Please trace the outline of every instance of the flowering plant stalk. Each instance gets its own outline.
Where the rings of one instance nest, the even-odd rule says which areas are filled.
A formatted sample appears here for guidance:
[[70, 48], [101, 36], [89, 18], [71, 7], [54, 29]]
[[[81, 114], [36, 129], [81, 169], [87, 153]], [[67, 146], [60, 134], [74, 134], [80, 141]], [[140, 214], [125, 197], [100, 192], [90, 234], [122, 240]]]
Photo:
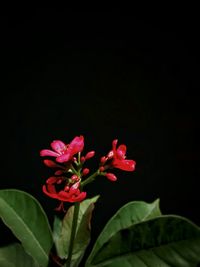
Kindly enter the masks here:
[[131, 266], [135, 267], [154, 266], [173, 266], [177, 267], [188, 266], [197, 266], [200, 262], [200, 228], [186, 218], [176, 215], [162, 215], [159, 206], [159, 198], [152, 203], [147, 203], [143, 201], [132, 201], [122, 206], [107, 223], [97, 239], [87, 259], [83, 261], [86, 250], [90, 242], [91, 234], [91, 220], [94, 207], [99, 197], [87, 198], [87, 185], [100, 177], [104, 177], [114, 183], [118, 179], [115, 173], [115, 169], [131, 172], [135, 171], [136, 161], [126, 158], [126, 144], [118, 145], [118, 139], [113, 140], [111, 149], [108, 153], [100, 158], [97, 170], [91, 171], [87, 166], [87, 161], [95, 156], [95, 151], [84, 152], [84, 136], [76, 136], [68, 145], [59, 140], [54, 140], [51, 144], [51, 149], [42, 149], [39, 156], [44, 157], [44, 164], [53, 170], [53, 175], [47, 179], [42, 188], [43, 193], [59, 202], [55, 210], [56, 214], [54, 220], [52, 229], [45, 213], [39, 202], [31, 195], [23, 191], [12, 189], [0, 190], [0, 215], [4, 223], [9, 227], [20, 242], [11, 244], [0, 248], [0, 267], [21, 266], [43, 267], [52, 266], [75, 267], [81, 266], [90, 267], [106, 267]]

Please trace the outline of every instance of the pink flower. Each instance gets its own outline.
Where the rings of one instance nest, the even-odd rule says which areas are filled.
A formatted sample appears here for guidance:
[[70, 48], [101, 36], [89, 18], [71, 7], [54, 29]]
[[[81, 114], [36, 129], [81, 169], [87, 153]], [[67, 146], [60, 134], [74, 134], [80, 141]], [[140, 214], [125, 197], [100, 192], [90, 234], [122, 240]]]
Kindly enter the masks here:
[[80, 152], [83, 150], [84, 146], [84, 137], [82, 136], [78, 137], [77, 135], [71, 142], [71, 143], [67, 145], [61, 141], [59, 140], [54, 140], [51, 144], [51, 146], [52, 150], [46, 149], [41, 150], [40, 152], [40, 156], [50, 156], [55, 157], [57, 162], [62, 163], [67, 162], [73, 159], [73, 156], [79, 152]]
[[58, 192], [57, 192], [55, 187], [54, 184], [49, 184], [43, 185], [43, 192], [50, 197], [61, 201], [64, 202], [72, 202], [70, 203], [76, 202], [80, 202], [86, 198], [86, 192], [81, 192], [79, 188], [80, 186], [80, 182], [77, 182], [71, 186], [67, 186], [62, 190]]
[[107, 157], [108, 161], [110, 159], [112, 160], [110, 164], [112, 167], [120, 169], [126, 171], [134, 171], [135, 169], [136, 162], [133, 160], [127, 160], [126, 157], [126, 146], [122, 144], [117, 149], [117, 144], [118, 140], [117, 139], [112, 142], [112, 150], [108, 153]]

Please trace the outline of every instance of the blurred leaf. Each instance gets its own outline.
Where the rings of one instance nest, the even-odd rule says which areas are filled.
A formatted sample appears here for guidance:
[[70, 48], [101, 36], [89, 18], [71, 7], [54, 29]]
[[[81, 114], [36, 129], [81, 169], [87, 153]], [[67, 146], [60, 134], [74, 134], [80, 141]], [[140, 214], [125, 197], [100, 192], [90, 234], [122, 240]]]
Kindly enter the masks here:
[[[75, 267], [78, 266], [90, 241], [91, 236], [91, 227], [90, 223], [93, 209], [94, 209], [94, 204], [100, 196], [96, 196], [96, 197], [82, 201], [80, 204], [80, 206], [76, 234], [73, 251], [71, 267]], [[58, 217], [55, 217], [54, 224], [54, 228], [53, 235], [56, 248], [58, 256], [62, 259], [67, 259], [68, 255], [68, 251], [71, 232], [74, 209], [74, 206], [71, 206], [68, 210], [62, 222]]]
[[90, 263], [95, 256], [104, 244], [115, 234], [119, 231], [119, 230], [124, 229], [142, 221], [162, 215], [161, 214], [159, 207], [159, 199], [158, 199], [152, 203], [148, 203], [141, 201], [136, 201], [130, 202], [126, 204], [118, 210], [114, 216], [110, 219], [100, 234], [87, 261], [88, 266], [90, 266]]
[[125, 229], [122, 229], [109, 239], [97, 252], [87, 266], [116, 267], [130, 267], [128, 266], [137, 267], [154, 267], [158, 266], [167, 267], [173, 266], [174, 267], [197, 267], [197, 264], [200, 263], [200, 228], [199, 228], [187, 219], [173, 215], [166, 216], [162, 216], [138, 223]]
[[51, 249], [53, 243], [51, 230], [48, 221], [47, 217], [40, 204], [34, 197], [27, 193], [22, 191], [11, 189], [6, 190], [0, 190], [0, 216], [5, 224], [11, 229], [14, 234], [21, 242], [26, 252], [32, 256], [37, 262], [40, 266], [45, 267], [48, 265], [50, 249]]
[[35, 262], [33, 258], [27, 254], [26, 253], [21, 245], [17, 243], [13, 244], [3, 247], [0, 248], [0, 266], [3, 267], [39, 267], [39, 265]]

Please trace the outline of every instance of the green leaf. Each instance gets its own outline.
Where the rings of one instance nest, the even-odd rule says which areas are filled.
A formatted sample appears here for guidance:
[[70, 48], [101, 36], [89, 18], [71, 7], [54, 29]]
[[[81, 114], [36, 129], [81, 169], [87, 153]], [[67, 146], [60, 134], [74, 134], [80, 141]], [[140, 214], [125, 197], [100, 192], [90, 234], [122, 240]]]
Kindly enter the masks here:
[[22, 191], [11, 189], [6, 190], [0, 190], [0, 216], [6, 225], [11, 229], [14, 234], [21, 242], [26, 252], [32, 256], [37, 262], [40, 266], [45, 267], [48, 265], [50, 249], [51, 249], [53, 243], [51, 230], [46, 215], [38, 201], [34, 197], [27, 193]]
[[[90, 236], [91, 228], [90, 224], [93, 208], [94, 210], [94, 204], [100, 196], [96, 196], [96, 197], [82, 201], [80, 204], [76, 233], [73, 251], [72, 260], [71, 266], [74, 267], [78, 266], [90, 241]], [[55, 217], [54, 224], [54, 228], [53, 235], [56, 248], [58, 256], [62, 259], [67, 259], [68, 255], [68, 250], [70, 238], [74, 210], [74, 206], [71, 206], [68, 210], [62, 222], [58, 217]]]
[[117, 267], [121, 266], [126, 267], [154, 267], [158, 266], [167, 267], [173, 266], [174, 267], [197, 267], [197, 264], [200, 263], [200, 228], [199, 228], [187, 219], [179, 216], [171, 215], [167, 215], [154, 218], [134, 225], [125, 229], [122, 229], [109, 239], [98, 251], [94, 256], [89, 266], [113, 267]]
[[131, 226], [139, 222], [144, 221], [148, 219], [153, 218], [157, 216], [160, 216], [161, 214], [159, 207], [159, 199], [158, 199], [152, 203], [148, 203], [141, 201], [133, 201], [126, 204], [118, 210], [114, 216], [110, 219], [100, 234], [97, 240], [96, 241], [92, 251], [89, 257], [88, 258], [86, 266], [90, 266], [90, 264], [92, 260], [104, 244], [115, 234], [120, 230]]
[[21, 245], [17, 243], [13, 244], [3, 247], [0, 248], [0, 266], [3, 267], [39, 267], [39, 265], [35, 262], [33, 258], [27, 254], [26, 253]]

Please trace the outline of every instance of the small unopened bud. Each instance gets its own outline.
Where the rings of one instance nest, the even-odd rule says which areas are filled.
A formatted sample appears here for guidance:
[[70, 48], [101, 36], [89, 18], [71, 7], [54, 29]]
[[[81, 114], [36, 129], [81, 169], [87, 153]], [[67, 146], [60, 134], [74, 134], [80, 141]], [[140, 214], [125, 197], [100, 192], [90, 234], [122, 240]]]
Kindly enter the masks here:
[[114, 141], [113, 139], [112, 146], [116, 147], [117, 143], [118, 143], [118, 139], [115, 139]]
[[74, 174], [73, 176], [72, 174], [71, 180], [74, 181], [79, 181], [79, 177], [78, 176]]
[[55, 168], [60, 166], [59, 165], [55, 163], [55, 162], [51, 160], [46, 159], [43, 161], [46, 166], [51, 168]]
[[85, 176], [91, 171], [87, 168], [84, 168], [82, 172], [82, 175]]
[[59, 170], [58, 169], [55, 173], [55, 175], [62, 175], [63, 173], [63, 171]]
[[61, 184], [63, 181], [63, 177], [59, 177], [51, 176], [53, 177], [49, 177], [46, 181], [47, 184], [50, 185], [57, 184]]
[[105, 169], [102, 165], [99, 169], [100, 172], [103, 172]]
[[101, 157], [100, 161], [103, 165], [106, 161], [107, 159], [107, 157], [103, 156], [104, 157]]
[[65, 185], [64, 191], [68, 192], [70, 188], [68, 185], [66, 187]]
[[58, 178], [53, 176], [51, 177], [49, 177], [46, 181], [46, 183], [51, 185], [56, 183]]
[[77, 162], [77, 158], [75, 157], [73, 157], [73, 162]]
[[105, 177], [106, 176], [110, 181], [116, 181], [117, 179], [117, 177], [112, 173], [106, 173]]
[[58, 178], [56, 183], [59, 184], [61, 184], [63, 182], [63, 178]]
[[85, 160], [87, 160], [91, 158], [95, 155], [95, 151], [91, 151], [87, 153], [85, 157]]
[[112, 150], [108, 153], [107, 158], [109, 159], [113, 158], [114, 154], [113, 150]]
[[82, 164], [83, 163], [85, 162], [85, 157], [83, 155], [80, 160]]
[[70, 189], [71, 190], [77, 190], [80, 186], [80, 182], [77, 182], [71, 186]]

